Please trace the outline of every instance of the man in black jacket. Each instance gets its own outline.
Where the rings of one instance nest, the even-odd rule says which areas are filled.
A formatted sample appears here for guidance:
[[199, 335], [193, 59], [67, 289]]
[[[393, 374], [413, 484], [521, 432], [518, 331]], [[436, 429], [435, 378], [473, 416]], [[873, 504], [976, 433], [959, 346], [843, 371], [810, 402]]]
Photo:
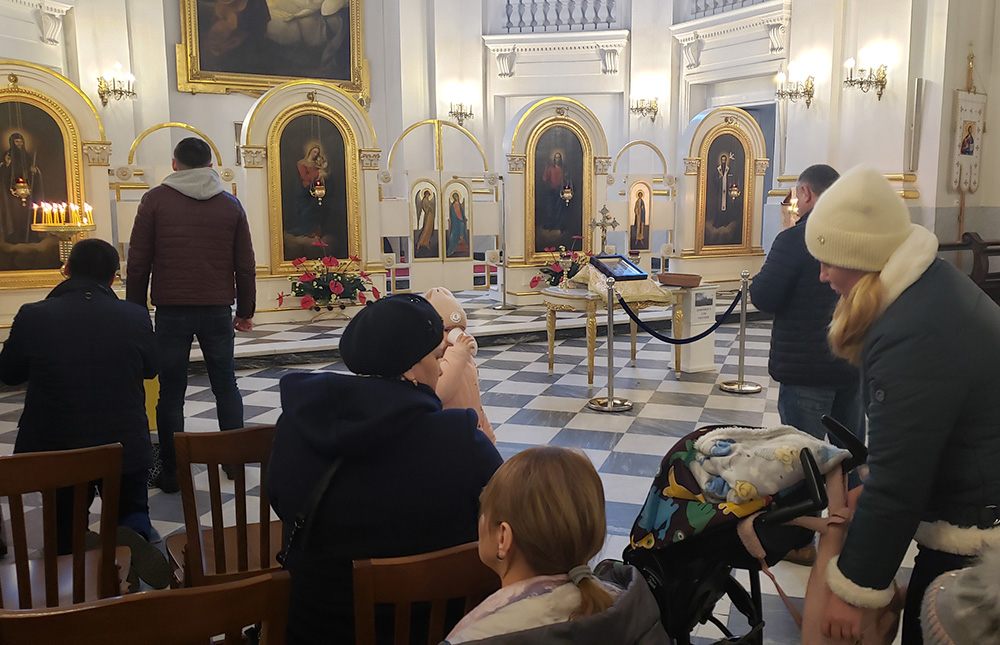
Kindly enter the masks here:
[[[20, 453], [73, 449], [115, 443], [124, 445], [118, 525], [130, 528], [148, 540], [153, 534], [148, 511], [146, 483], [152, 455], [142, 379], [156, 376], [154, 336], [148, 313], [144, 308], [119, 299], [110, 288], [119, 265], [118, 253], [110, 243], [97, 239], [86, 239], [74, 245], [65, 268], [69, 278], [54, 288], [44, 301], [23, 305], [14, 320], [0, 356], [0, 380], [9, 385], [28, 383], [14, 451]], [[57, 497], [57, 527], [60, 554], [72, 551], [72, 489], [61, 489]]]
[[819, 281], [820, 264], [807, 251], [804, 234], [807, 219], [819, 197], [840, 175], [828, 165], [812, 165], [800, 174], [795, 190], [801, 215], [795, 225], [777, 234], [759, 275], [754, 277], [750, 290], [751, 301], [760, 310], [774, 315], [768, 368], [771, 377], [779, 383], [778, 411], [783, 424], [790, 425], [822, 439], [827, 434], [820, 422], [822, 414], [838, 419], [863, 440], [864, 427], [857, 369], [831, 354], [827, 339], [827, 332], [838, 297], [828, 286]]

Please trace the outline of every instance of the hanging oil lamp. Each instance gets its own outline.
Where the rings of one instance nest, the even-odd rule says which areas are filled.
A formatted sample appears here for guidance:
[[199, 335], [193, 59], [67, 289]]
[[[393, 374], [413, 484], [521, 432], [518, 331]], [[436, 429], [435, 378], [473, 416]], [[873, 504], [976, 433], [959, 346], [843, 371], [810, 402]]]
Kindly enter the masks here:
[[740, 197], [741, 193], [740, 187], [735, 183], [734, 183], [729, 186], [728, 190], [728, 194], [731, 199], [735, 200]]
[[31, 186], [21, 177], [19, 177], [10, 189], [11, 194], [15, 197], [20, 199], [23, 207], [27, 205], [27, 201], [31, 196]]
[[567, 206], [573, 197], [574, 194], [571, 186], [566, 184], [560, 192], [560, 196], [564, 201]]
[[321, 180], [317, 180], [317, 181], [310, 189], [310, 195], [317, 199], [319, 205], [322, 205], [322, 200], [326, 193], [326, 189]]

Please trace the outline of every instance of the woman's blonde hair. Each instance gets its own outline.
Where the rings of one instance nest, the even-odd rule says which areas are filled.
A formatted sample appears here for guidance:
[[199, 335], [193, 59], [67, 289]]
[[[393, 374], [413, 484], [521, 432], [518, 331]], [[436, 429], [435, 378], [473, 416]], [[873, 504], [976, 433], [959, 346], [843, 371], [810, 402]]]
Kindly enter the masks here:
[[848, 294], [840, 298], [833, 315], [828, 334], [829, 344], [834, 354], [847, 360], [856, 367], [861, 364], [862, 351], [865, 339], [871, 326], [880, 315], [883, 295], [879, 272], [870, 272], [861, 277]]
[[[481, 495], [481, 512], [488, 526], [507, 522], [511, 527], [516, 547], [530, 568], [539, 575], [566, 574], [570, 569], [587, 563], [603, 546], [606, 532], [605, 501], [602, 483], [590, 459], [581, 453], [553, 446], [543, 446], [525, 450], [508, 459], [495, 473]], [[592, 576], [580, 580], [581, 606], [571, 615], [571, 619], [601, 612], [611, 606], [613, 598]]]

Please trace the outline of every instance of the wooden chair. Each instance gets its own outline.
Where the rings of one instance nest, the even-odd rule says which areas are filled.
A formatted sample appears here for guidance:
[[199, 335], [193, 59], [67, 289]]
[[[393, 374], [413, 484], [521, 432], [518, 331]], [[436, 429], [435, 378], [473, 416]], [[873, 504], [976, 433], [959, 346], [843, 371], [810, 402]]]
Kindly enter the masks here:
[[89, 602], [58, 610], [0, 611], [0, 641], [6, 645], [71, 642], [77, 645], [184, 645], [209, 642], [210, 637], [225, 633], [228, 645], [242, 644], [242, 631], [245, 626], [261, 623], [261, 645], [284, 644], [289, 600], [290, 579], [287, 572], [276, 572], [243, 580], [196, 588], [141, 592], [118, 598]]
[[499, 576], [479, 560], [477, 541], [430, 553], [405, 557], [363, 560], [355, 560], [353, 567], [356, 645], [373, 645], [376, 641], [375, 604], [390, 604], [395, 606], [394, 642], [398, 644], [410, 643], [411, 631], [410, 624], [411, 604], [417, 602], [430, 602], [430, 618], [427, 643], [437, 644], [445, 638], [446, 605], [450, 599], [465, 598], [463, 614], [468, 612], [490, 594], [500, 588]]
[[[11, 517], [11, 539], [7, 544], [13, 549], [14, 561], [0, 566], [0, 607], [25, 609], [60, 606], [119, 595], [122, 580], [127, 573], [130, 557], [128, 547], [116, 548], [122, 450], [120, 443], [73, 450], [29, 453], [0, 457], [0, 496], [7, 498]], [[57, 552], [56, 514], [56, 490], [65, 487], [74, 488], [72, 554], [59, 556]], [[100, 547], [94, 550], [85, 550], [85, 536], [88, 526], [88, 486], [94, 480], [103, 480], [100, 517]], [[42, 545], [40, 558], [29, 549], [27, 514], [23, 494], [41, 493]]]
[[[174, 435], [178, 465], [178, 475], [185, 521], [185, 533], [166, 538], [166, 548], [182, 586], [198, 586], [236, 580], [281, 569], [275, 558], [282, 545], [281, 521], [270, 521], [270, 508], [264, 485], [274, 434], [274, 425], [207, 433], [179, 433]], [[211, 528], [202, 530], [191, 468], [194, 463], [207, 464], [211, 518]], [[235, 525], [226, 527], [224, 523], [219, 467], [222, 463], [236, 465], [234, 484], [235, 501]], [[260, 463], [259, 523], [248, 523], [246, 464]]]

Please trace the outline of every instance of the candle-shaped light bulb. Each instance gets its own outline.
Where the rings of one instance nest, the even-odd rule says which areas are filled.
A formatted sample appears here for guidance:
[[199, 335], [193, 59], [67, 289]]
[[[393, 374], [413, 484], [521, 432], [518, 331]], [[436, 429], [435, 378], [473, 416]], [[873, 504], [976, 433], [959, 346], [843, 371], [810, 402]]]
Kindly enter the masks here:
[[775, 82], [780, 86], [782, 86], [786, 81], [786, 74], [783, 72], [779, 72], [775, 77]]

